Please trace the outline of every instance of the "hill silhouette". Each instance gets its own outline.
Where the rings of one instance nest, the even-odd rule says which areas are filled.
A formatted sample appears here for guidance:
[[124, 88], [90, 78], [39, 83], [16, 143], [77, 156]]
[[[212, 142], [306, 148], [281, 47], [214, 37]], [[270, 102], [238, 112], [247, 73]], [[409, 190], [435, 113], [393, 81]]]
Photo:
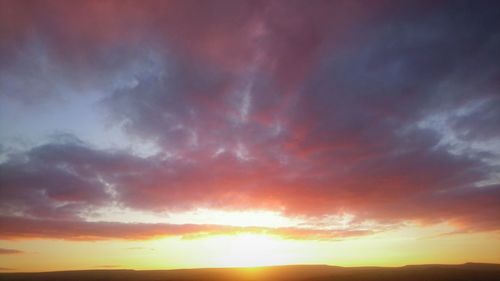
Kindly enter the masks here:
[[301, 265], [279, 266], [247, 268], [220, 268], [198, 269], [160, 270], [95, 270], [25, 273], [0, 273], [0, 280], [19, 281], [51, 281], [55, 280], [76, 281], [209, 281], [264, 281], [268, 280], [279, 281], [325, 281], [329, 280], [342, 281], [385, 281], [398, 280], [411, 281], [415, 280], [440, 281], [473, 281], [500, 280], [500, 264], [467, 263], [460, 265], [441, 265], [437, 264], [425, 265], [411, 265], [400, 267], [343, 267], [320, 265]]

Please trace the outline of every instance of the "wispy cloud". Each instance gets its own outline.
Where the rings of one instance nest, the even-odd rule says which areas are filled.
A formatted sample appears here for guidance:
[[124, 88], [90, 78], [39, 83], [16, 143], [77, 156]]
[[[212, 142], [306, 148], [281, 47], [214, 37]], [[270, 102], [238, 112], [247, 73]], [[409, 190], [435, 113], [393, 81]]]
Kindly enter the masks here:
[[22, 254], [25, 252], [20, 250], [14, 249], [10, 249], [0, 248], [0, 255], [13, 255]]
[[14, 240], [40, 238], [90, 241], [99, 240], [119, 239], [124, 240], [143, 240], [174, 236], [181, 236], [187, 238], [197, 238], [209, 235], [228, 235], [246, 233], [251, 233], [271, 235], [276, 235], [284, 238], [293, 239], [310, 239], [314, 240], [337, 239], [374, 234], [376, 230], [350, 229], [335, 230], [287, 227], [285, 228], [255, 227], [243, 227], [223, 225], [197, 224], [154, 224], [103, 222], [68, 221], [54, 220], [41, 220], [11, 217], [0, 217], [0, 222], [8, 227], [0, 229], [0, 238]]

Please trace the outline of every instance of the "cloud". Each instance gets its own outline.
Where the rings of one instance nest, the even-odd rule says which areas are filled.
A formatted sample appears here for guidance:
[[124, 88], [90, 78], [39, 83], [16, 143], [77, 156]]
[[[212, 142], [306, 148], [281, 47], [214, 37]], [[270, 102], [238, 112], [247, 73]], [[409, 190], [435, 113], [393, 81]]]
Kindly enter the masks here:
[[[341, 173], [331, 171], [330, 165], [341, 165], [336, 160], [316, 158], [313, 162], [308, 158], [299, 164], [292, 163], [305, 170], [294, 170], [292, 164], [263, 163], [257, 159], [248, 161], [239, 159], [233, 155], [223, 155], [197, 163], [189, 159], [142, 158], [121, 152], [103, 151], [92, 149], [81, 144], [69, 143], [56, 143], [35, 148], [25, 154], [18, 155], [2, 165], [2, 213], [6, 215], [22, 214], [29, 217], [80, 220], [93, 208], [110, 204], [146, 211], [166, 210], [173, 212], [203, 207], [231, 210], [252, 209], [280, 210], [290, 216], [319, 217], [340, 212], [354, 214], [359, 221], [372, 220], [392, 224], [402, 220], [411, 220], [424, 223], [453, 222], [459, 227], [481, 230], [496, 230], [497, 222], [493, 215], [498, 209], [498, 184], [474, 188], [473, 183], [486, 175], [482, 170], [486, 166], [476, 160], [451, 155], [444, 149], [426, 151], [427, 139], [419, 140], [413, 137], [406, 151], [364, 159], [360, 164], [355, 158], [351, 164], [342, 158], [342, 164], [353, 167]], [[67, 177], [72, 180], [63, 181]]]
[[127, 159], [118, 154], [110, 153], [101, 153], [78, 143], [54, 143], [34, 148], [26, 153], [11, 155], [10, 161], [1, 164], [0, 191], [2, 198], [0, 202], [0, 210], [4, 213], [20, 213], [28, 216], [41, 217], [54, 217], [65, 218], [77, 216], [81, 212], [89, 208], [103, 205], [110, 202], [111, 196], [107, 190], [107, 185], [100, 173], [108, 173], [114, 169], [127, 168]]
[[[447, 222], [467, 231], [499, 231], [500, 185], [499, 186], [500, 140], [496, 128], [499, 118], [498, 76], [500, 15], [493, 2], [420, 2], [400, 4], [394, 1], [352, 1], [310, 4], [304, 1], [268, 2], [218, 1], [210, 4], [187, 1], [146, 1], [121, 3], [84, 0], [74, 5], [53, 1], [43, 7], [29, 2], [10, 2], [2, 12], [1, 72], [9, 75], [0, 81], [1, 89], [15, 99], [33, 101], [37, 94], [48, 100], [56, 92], [64, 95], [69, 87], [104, 93], [101, 102], [111, 123], [123, 129], [128, 137], [156, 145], [159, 151], [150, 157], [138, 157], [127, 151], [102, 150], [77, 142], [48, 143], [14, 155], [1, 163], [0, 210], [6, 216], [20, 215], [45, 221], [55, 227], [45, 233], [17, 231], [28, 237], [80, 238], [103, 239], [193, 234], [218, 229], [212, 226], [173, 226], [116, 224], [116, 232], [105, 223], [101, 232], [93, 229], [96, 224], [80, 222], [91, 208], [113, 205], [147, 212], [164, 211], [172, 212], [203, 208], [230, 210], [253, 209], [277, 210], [286, 215], [314, 219], [337, 214], [352, 214], [358, 222], [373, 220], [381, 224], [396, 224], [409, 221], [425, 224]], [[330, 237], [328, 233], [296, 229], [275, 231], [285, 236]], [[64, 230], [62, 224], [75, 224], [75, 230]]]
[[[24, 251], [14, 249], [10, 249], [0, 248], [0, 255], [15, 255], [24, 253]], [[2, 269], [5, 270], [9, 270], [7, 269]]]
[[272, 235], [278, 235], [284, 238], [291, 239], [305, 239], [320, 240], [341, 239], [349, 237], [361, 236], [375, 233], [375, 230], [351, 229], [336, 230], [314, 229], [289, 228], [249, 227], [242, 227], [222, 225], [198, 224], [157, 224], [135, 223], [100, 222], [71, 221], [57, 220], [40, 220], [17, 217], [0, 217], [0, 223], [4, 226], [0, 231], [0, 238], [6, 240], [33, 239], [58, 239], [84, 241], [91, 241], [117, 239], [128, 240], [143, 240], [175, 236], [182, 236], [188, 238], [196, 238], [211, 235], [229, 235], [245, 233], [250, 233]]

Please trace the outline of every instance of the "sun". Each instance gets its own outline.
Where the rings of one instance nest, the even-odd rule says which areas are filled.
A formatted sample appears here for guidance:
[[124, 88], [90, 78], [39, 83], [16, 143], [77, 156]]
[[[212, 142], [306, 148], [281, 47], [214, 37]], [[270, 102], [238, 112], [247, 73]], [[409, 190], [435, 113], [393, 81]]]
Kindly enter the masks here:
[[293, 262], [296, 257], [290, 246], [290, 242], [277, 236], [261, 234], [245, 233], [246, 234], [225, 235], [206, 238], [206, 242], [213, 248], [220, 249], [212, 254], [211, 260], [214, 266], [221, 267], [249, 267], [275, 265], [289, 264]]

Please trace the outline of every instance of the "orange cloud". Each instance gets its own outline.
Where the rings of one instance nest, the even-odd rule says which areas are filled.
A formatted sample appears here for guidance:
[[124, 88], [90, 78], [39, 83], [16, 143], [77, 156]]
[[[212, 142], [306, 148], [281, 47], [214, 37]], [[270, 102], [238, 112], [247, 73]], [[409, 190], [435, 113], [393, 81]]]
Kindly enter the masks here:
[[[116, 239], [131, 240], [143, 240], [174, 236], [184, 236], [188, 238], [200, 237], [210, 235], [227, 235], [243, 233], [254, 233], [272, 235], [277, 235], [289, 239], [302, 239], [319, 240], [340, 239], [348, 237], [368, 235], [373, 234], [374, 230], [335, 230], [296, 228], [289, 227], [285, 228], [255, 227], [243, 227], [220, 225], [198, 224], [162, 224], [99, 222], [69, 221], [53, 220], [40, 220], [16, 217], [0, 217], [0, 224], [5, 227], [0, 228], [0, 239], [49, 239], [82, 240], [86, 241]], [[4, 249], [0, 252], [11, 253], [15, 250]]]

